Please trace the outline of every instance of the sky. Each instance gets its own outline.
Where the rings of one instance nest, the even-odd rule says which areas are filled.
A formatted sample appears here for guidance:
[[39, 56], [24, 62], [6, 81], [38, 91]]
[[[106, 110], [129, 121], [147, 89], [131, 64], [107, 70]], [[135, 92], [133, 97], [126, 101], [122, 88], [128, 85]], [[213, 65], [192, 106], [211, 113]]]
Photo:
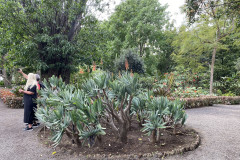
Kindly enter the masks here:
[[[181, 24], [186, 23], [186, 20], [185, 15], [180, 12], [180, 7], [184, 4], [185, 0], [159, 0], [160, 3], [164, 5], [167, 4], [168, 4], [168, 7], [166, 11], [170, 13], [171, 19], [171, 21], [174, 21], [176, 27], [180, 27]], [[122, 1], [120, 0], [104, 0], [107, 2], [111, 2], [109, 3], [110, 7], [108, 8], [110, 8], [108, 12], [106, 12], [103, 14], [99, 15], [99, 19], [104, 20], [102, 19], [107, 19], [111, 14], [114, 10], [115, 6], [119, 4]]]
[[171, 17], [172, 18], [170, 19], [175, 21], [175, 26], [177, 27], [181, 27], [179, 26], [183, 23], [186, 23], [186, 19], [184, 14], [181, 13], [180, 8], [180, 7], [184, 5], [185, 0], [159, 0], [160, 3], [166, 5], [164, 4], [168, 4], [168, 6], [167, 11], [170, 12]]

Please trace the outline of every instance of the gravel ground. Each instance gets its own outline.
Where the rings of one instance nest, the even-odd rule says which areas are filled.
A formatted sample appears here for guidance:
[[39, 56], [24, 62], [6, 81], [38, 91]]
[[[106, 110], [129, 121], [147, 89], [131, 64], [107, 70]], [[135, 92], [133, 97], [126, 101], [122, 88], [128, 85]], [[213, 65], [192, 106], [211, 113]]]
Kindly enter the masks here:
[[[240, 160], [240, 105], [217, 105], [210, 107], [206, 107], [195, 109], [191, 109], [187, 110], [188, 117], [187, 121], [187, 125], [193, 128], [199, 132], [202, 140], [201, 145], [194, 151], [188, 152], [181, 155], [172, 156], [165, 158], [168, 160]], [[70, 160], [77, 159], [83, 159], [72, 155], [71, 157], [67, 154], [63, 154], [59, 155], [57, 154], [52, 155], [53, 149], [43, 146], [38, 140], [37, 133], [40, 128], [35, 128], [32, 132], [23, 131], [24, 126], [23, 119], [23, 109], [8, 109], [0, 100], [0, 120], [1, 124], [0, 131], [0, 160], [49, 160], [47, 159], [56, 160], [61, 160], [66, 159]]]

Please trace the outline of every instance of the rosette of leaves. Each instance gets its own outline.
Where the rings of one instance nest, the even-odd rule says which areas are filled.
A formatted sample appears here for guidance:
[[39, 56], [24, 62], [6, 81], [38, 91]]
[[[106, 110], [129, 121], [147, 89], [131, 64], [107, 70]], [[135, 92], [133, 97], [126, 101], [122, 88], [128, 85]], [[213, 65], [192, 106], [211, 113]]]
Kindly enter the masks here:
[[132, 103], [131, 113], [132, 115], [136, 115], [137, 121], [139, 122], [139, 126], [143, 126], [142, 125], [144, 122], [146, 118], [147, 114], [147, 108], [146, 104], [151, 98], [152, 96], [153, 98], [153, 92], [151, 91], [147, 91], [149, 92], [143, 92], [141, 93], [137, 96], [133, 98]]
[[154, 83], [153, 87], [153, 91], [155, 96], [170, 96], [171, 94], [172, 89], [174, 85], [175, 77], [174, 79], [174, 74], [170, 73], [172, 74], [165, 75], [165, 79], [163, 79], [155, 83]]
[[187, 116], [184, 109], [184, 102], [183, 102], [178, 99], [177, 99], [172, 102], [171, 103], [169, 106], [169, 113], [170, 125], [173, 126], [174, 130], [173, 128], [173, 133], [176, 134], [176, 130], [177, 124], [181, 123], [181, 127], [186, 122]]
[[165, 128], [166, 121], [165, 123], [164, 118], [164, 116], [169, 114], [168, 106], [169, 104], [169, 100], [165, 97], [155, 97], [147, 103], [148, 112], [147, 116], [148, 118], [143, 125], [145, 127], [141, 130], [144, 132], [148, 132], [146, 133], [150, 136], [151, 134], [151, 139], [152, 143], [155, 143], [160, 141], [160, 129]]
[[96, 100], [94, 101], [86, 96], [86, 94], [81, 90], [76, 88], [72, 85], [67, 85], [61, 80], [54, 76], [49, 79], [49, 82], [44, 81], [45, 88], [39, 91], [40, 99], [39, 97], [37, 101], [39, 106], [36, 113], [37, 118], [48, 128], [52, 131], [52, 141], [54, 142], [54, 146], [57, 146], [61, 141], [62, 137], [64, 133], [71, 139], [73, 143], [77, 144], [77, 146], [81, 146], [87, 139], [90, 147], [94, 144], [97, 137], [105, 134], [104, 130], [101, 126], [99, 120], [103, 113], [104, 109], [101, 101]]

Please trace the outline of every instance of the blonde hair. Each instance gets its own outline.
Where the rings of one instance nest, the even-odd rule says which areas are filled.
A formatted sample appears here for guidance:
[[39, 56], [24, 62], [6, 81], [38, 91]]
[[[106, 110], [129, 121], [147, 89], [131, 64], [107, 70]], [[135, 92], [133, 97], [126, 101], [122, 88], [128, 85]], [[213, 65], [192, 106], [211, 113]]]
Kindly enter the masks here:
[[37, 88], [37, 83], [38, 85], [36, 78], [36, 74], [30, 73], [29, 72], [27, 82], [24, 88], [24, 89], [26, 92], [29, 87], [31, 89], [35, 84]]

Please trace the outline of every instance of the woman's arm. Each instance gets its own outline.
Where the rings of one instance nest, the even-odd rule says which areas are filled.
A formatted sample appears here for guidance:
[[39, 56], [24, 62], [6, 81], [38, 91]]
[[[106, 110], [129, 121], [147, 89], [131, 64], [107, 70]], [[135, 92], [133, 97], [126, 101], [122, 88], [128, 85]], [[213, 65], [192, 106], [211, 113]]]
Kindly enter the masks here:
[[22, 74], [24, 78], [28, 79], [28, 75], [23, 72], [22, 69], [18, 69], [20, 70], [18, 72]]
[[30, 95], [33, 95], [34, 93], [34, 92], [22, 90], [23, 89], [19, 89], [19, 92], [22, 93]]

